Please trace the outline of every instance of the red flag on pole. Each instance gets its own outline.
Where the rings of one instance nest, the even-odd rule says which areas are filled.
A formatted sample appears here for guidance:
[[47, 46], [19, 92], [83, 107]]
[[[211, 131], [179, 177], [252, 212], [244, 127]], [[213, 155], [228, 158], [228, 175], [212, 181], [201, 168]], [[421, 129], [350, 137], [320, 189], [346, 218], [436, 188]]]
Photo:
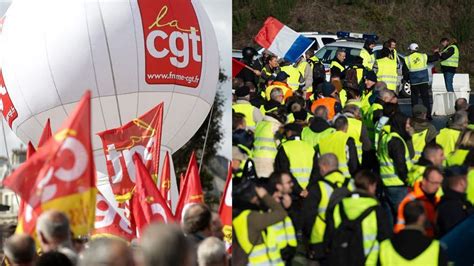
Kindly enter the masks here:
[[194, 203], [204, 203], [203, 193], [199, 173], [199, 169], [194, 151], [193, 150], [184, 179], [181, 192], [180, 193], [175, 216], [177, 221], [181, 221], [183, 213], [184, 213], [188, 206]]
[[185, 177], [183, 173], [181, 173], [180, 176], [180, 183], [179, 192], [180, 194], [183, 190], [184, 183]]
[[232, 252], [231, 248], [232, 244], [232, 170], [231, 163], [229, 163], [228, 172], [225, 188], [222, 196], [218, 213], [221, 219], [223, 226], [224, 240], [226, 244], [227, 251], [231, 254]]
[[160, 221], [164, 223], [168, 223], [174, 220], [173, 215], [166, 202], [161, 195], [160, 192], [156, 186], [142, 160], [136, 152], [133, 156], [136, 172], [136, 183], [131, 202], [131, 208], [133, 219], [135, 223], [138, 237], [145, 227], [152, 222], [156, 221]]
[[170, 208], [171, 208], [171, 180], [170, 165], [170, 161], [169, 154], [167, 151], [165, 157], [163, 164], [160, 181], [160, 186], [159, 186], [161, 194], [167, 203]]
[[18, 230], [28, 229], [27, 233], [33, 234], [34, 228], [30, 223], [35, 222], [33, 218], [48, 209], [54, 209], [64, 212], [70, 220], [71, 229], [75, 235], [87, 235], [94, 226], [96, 192], [94, 163], [92, 154], [91, 135], [90, 91], [87, 91], [74, 111], [55, 135], [54, 140], [49, 141], [28, 160], [3, 181], [4, 185], [20, 195], [26, 203], [24, 221], [29, 225]]
[[233, 58], [232, 59], [232, 77], [235, 78], [246, 66], [245, 64]]
[[33, 156], [33, 155], [36, 151], [36, 150], [31, 142], [32, 141], [29, 141], [27, 146], [26, 157], [27, 160]]
[[38, 148], [42, 147], [52, 136], [52, 132], [50, 124], [50, 120], [49, 117], [42, 132], [42, 134], [38, 143]]

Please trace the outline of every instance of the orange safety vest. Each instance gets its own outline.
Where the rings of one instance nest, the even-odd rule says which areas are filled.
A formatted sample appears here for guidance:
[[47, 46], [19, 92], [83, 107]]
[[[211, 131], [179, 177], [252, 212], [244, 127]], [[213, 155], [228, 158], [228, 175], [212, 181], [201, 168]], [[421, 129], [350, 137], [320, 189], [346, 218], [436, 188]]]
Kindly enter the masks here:
[[425, 225], [425, 229], [427, 237], [434, 237], [434, 228], [436, 220], [436, 208], [441, 198], [437, 195], [435, 195], [435, 200], [434, 204], [427, 198], [421, 188], [421, 182], [417, 182], [414, 186], [412, 191], [403, 199], [399, 206], [397, 218], [397, 222], [394, 228], [394, 232], [397, 233], [405, 228], [404, 209], [407, 203], [417, 200], [422, 202], [424, 207], [427, 220], [427, 225]]
[[272, 92], [273, 88], [277, 87], [283, 90], [284, 99], [285, 100], [290, 97], [293, 96], [293, 92], [292, 90], [286, 83], [282, 82], [274, 81], [266, 88], [265, 93], [266, 100], [270, 100], [271, 90]]
[[332, 120], [335, 115], [335, 105], [337, 101], [335, 98], [330, 97], [326, 97], [324, 98], [320, 98], [316, 100], [312, 103], [311, 110], [313, 114], [318, 106], [325, 106], [328, 110], [328, 120]]

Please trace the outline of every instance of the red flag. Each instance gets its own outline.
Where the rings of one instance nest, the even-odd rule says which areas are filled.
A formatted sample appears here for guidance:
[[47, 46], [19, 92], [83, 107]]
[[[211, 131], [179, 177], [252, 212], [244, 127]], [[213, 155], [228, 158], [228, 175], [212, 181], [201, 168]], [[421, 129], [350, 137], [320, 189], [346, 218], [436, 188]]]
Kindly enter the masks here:
[[42, 147], [52, 136], [52, 132], [50, 124], [50, 120], [49, 117], [42, 132], [42, 134], [38, 143], [38, 148]]
[[33, 155], [36, 151], [36, 150], [31, 142], [32, 141], [29, 141], [27, 147], [26, 158], [27, 160], [33, 156]]
[[204, 203], [203, 193], [199, 173], [198, 166], [195, 154], [193, 150], [184, 179], [184, 184], [182, 185], [182, 189], [180, 193], [175, 216], [178, 221], [181, 221], [182, 215], [190, 204], [195, 203]]
[[233, 58], [232, 59], [232, 77], [235, 78], [246, 66], [245, 64]]
[[133, 154], [137, 152], [144, 158], [146, 167], [154, 180], [157, 180], [161, 139], [161, 133], [163, 114], [163, 104], [161, 103], [153, 108], [148, 112], [124, 125], [121, 127], [104, 131], [96, 134], [101, 137], [107, 165], [107, 169], [112, 189], [115, 195], [123, 195], [130, 193], [135, 184], [135, 171], [132, 158]]
[[229, 163], [228, 172], [225, 188], [222, 196], [218, 213], [221, 219], [223, 226], [224, 240], [226, 244], [227, 251], [231, 254], [232, 253], [231, 249], [232, 241], [232, 168], [231, 163]]
[[183, 190], [184, 183], [185, 177], [183, 173], [181, 173], [180, 176], [180, 183], [179, 192], [180, 194]]
[[[32, 217], [48, 209], [55, 209], [63, 212], [69, 217], [72, 231], [76, 235], [87, 235], [93, 227], [95, 215], [96, 188], [95, 181], [95, 170], [92, 153], [91, 137], [90, 102], [91, 94], [88, 90], [74, 111], [55, 135], [53, 140], [49, 141], [28, 160], [3, 181], [4, 185], [19, 194], [27, 206], [24, 214], [25, 222], [31, 225]], [[29, 230], [27, 233], [33, 233], [34, 226], [28, 226]]]
[[170, 162], [169, 153], [167, 152], [164, 160], [160, 181], [160, 186], [159, 186], [161, 194], [167, 203], [170, 208], [171, 206], [171, 181], [170, 166]]
[[167, 223], [174, 221], [173, 215], [166, 202], [161, 195], [160, 192], [154, 183], [147, 169], [143, 163], [139, 155], [136, 152], [133, 156], [136, 172], [136, 184], [131, 203], [132, 215], [137, 231], [137, 236], [140, 236], [145, 227], [152, 222], [156, 221], [160, 221]]

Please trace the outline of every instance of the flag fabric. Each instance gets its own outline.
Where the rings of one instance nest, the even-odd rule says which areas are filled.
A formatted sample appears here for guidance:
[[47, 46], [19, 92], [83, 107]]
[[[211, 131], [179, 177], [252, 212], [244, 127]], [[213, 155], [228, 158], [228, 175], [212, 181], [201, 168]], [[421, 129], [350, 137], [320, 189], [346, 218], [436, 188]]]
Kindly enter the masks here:
[[184, 183], [185, 177], [183, 173], [181, 173], [180, 176], [180, 185], [179, 192], [180, 194], [183, 190]]
[[232, 58], [232, 77], [235, 78], [246, 66], [245, 64], [234, 58]]
[[159, 221], [166, 223], [174, 221], [173, 215], [165, 200], [163, 198], [160, 192], [156, 186], [143, 162], [139, 155], [136, 152], [133, 156], [136, 172], [136, 183], [131, 202], [131, 207], [134, 224], [136, 226], [137, 236], [140, 236], [145, 227], [152, 222]]
[[74, 236], [87, 235], [93, 227], [95, 216], [96, 189], [95, 178], [95, 170], [92, 152], [91, 137], [91, 111], [90, 104], [91, 92], [87, 91], [72, 113], [59, 130], [45, 145], [3, 181], [3, 185], [17, 193], [25, 202], [24, 220], [27, 226], [23, 228], [25, 233], [33, 234], [35, 227], [31, 224], [34, 218], [46, 210], [53, 209], [64, 212], [68, 216]]
[[177, 221], [181, 221], [183, 215], [188, 207], [194, 203], [204, 203], [203, 193], [199, 173], [198, 166], [195, 153], [193, 150], [188, 166], [186, 173], [184, 177], [184, 181], [180, 193], [177, 207], [175, 217]]
[[224, 240], [226, 244], [226, 248], [229, 254], [233, 253], [231, 248], [232, 244], [232, 168], [231, 163], [229, 163], [228, 172], [225, 188], [221, 200], [218, 212], [222, 222], [223, 226], [222, 230], [224, 235]]
[[167, 151], [165, 157], [163, 164], [162, 173], [161, 171], [160, 185], [159, 187], [161, 194], [168, 205], [171, 209], [171, 182], [170, 161], [169, 154]]
[[286, 60], [291, 62], [295, 62], [313, 45], [314, 41], [296, 32], [273, 17], [269, 17], [264, 23], [264, 25], [257, 34], [254, 39], [256, 43], [260, 45], [276, 55], [282, 57]]
[[135, 185], [135, 172], [132, 157], [135, 152], [139, 152], [142, 157], [145, 161], [146, 166], [154, 180], [157, 180], [161, 139], [161, 134], [163, 115], [163, 102], [156, 106], [141, 116], [129, 122], [121, 127], [104, 131], [96, 134], [101, 138], [106, 159], [107, 170], [114, 194], [117, 196], [123, 196], [129, 194]]
[[29, 141], [27, 146], [26, 157], [27, 160], [33, 156], [33, 155], [36, 151], [36, 149], [35, 149], [33, 144]]
[[38, 148], [42, 147], [52, 136], [52, 132], [50, 124], [50, 119], [48, 118], [44, 128], [42, 132], [42, 134], [38, 143]]

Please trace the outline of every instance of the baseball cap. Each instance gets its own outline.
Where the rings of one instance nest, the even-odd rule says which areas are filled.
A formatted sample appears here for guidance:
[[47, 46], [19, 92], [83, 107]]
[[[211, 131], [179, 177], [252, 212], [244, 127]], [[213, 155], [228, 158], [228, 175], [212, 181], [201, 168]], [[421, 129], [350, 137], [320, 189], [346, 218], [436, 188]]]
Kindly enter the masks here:
[[370, 80], [374, 82], [377, 82], [377, 77], [374, 71], [368, 71], [365, 78], [368, 80]]
[[413, 51], [417, 51], [419, 47], [418, 48], [418, 44], [414, 43], [411, 43], [408, 48], [409, 50]]
[[414, 106], [412, 111], [414, 116], [420, 115], [424, 113], [427, 113], [427, 109], [424, 105], [420, 104], [418, 104]]
[[281, 82], [288, 78], [289, 77], [290, 77], [286, 72], [282, 71], [278, 73], [275, 79], [275, 81], [279, 81]]

